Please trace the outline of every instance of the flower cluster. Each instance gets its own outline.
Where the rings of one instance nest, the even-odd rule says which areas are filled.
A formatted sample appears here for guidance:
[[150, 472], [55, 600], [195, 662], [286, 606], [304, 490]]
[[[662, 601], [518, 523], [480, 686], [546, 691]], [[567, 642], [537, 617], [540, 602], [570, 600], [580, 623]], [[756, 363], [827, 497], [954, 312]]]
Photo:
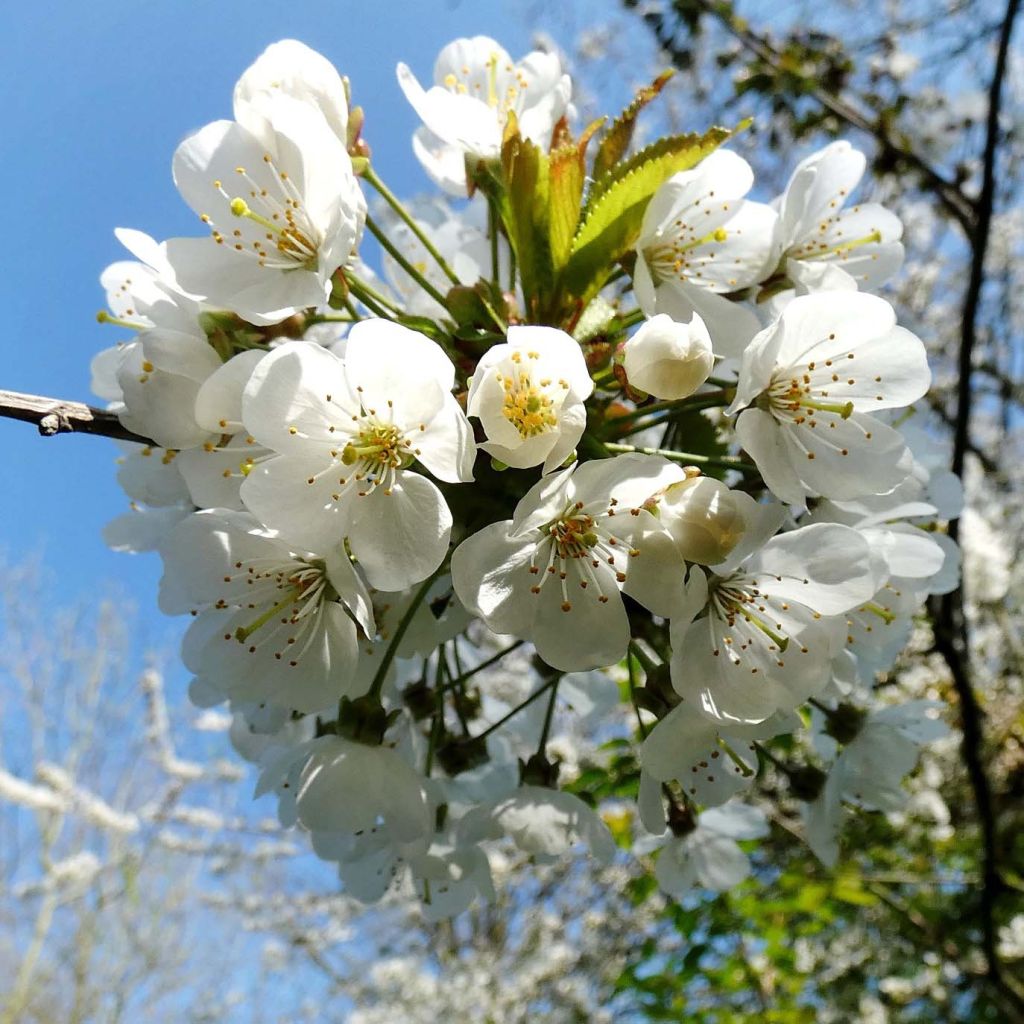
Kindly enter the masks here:
[[[398, 82], [423, 122], [412, 143], [428, 175], [450, 195], [401, 203], [379, 178], [349, 84], [322, 56], [294, 40], [273, 44], [239, 79], [232, 119], [210, 123], [182, 143], [174, 157], [174, 181], [202, 224], [202, 236], [157, 242], [134, 230], [117, 234], [135, 260], [113, 264], [102, 277], [110, 310], [99, 317], [133, 334], [93, 360], [93, 386], [144, 444], [125, 443], [120, 476], [133, 508], [107, 530], [112, 545], [163, 556], [162, 610], [192, 616], [182, 649], [198, 705], [230, 704], [239, 753], [260, 765], [259, 793], [276, 793], [283, 823], [302, 826], [354, 896], [370, 901], [397, 887], [418, 894], [432, 917], [454, 914], [492, 891], [489, 852], [502, 841], [545, 859], [581, 843], [608, 862], [621, 846], [656, 859], [656, 878], [666, 892], [733, 886], [751, 870], [738, 841], [767, 835], [764, 807], [735, 799], [765, 770], [782, 771], [807, 809], [807, 839], [824, 861], [836, 860], [842, 802], [892, 811], [922, 743], [942, 730], [925, 701], [878, 709], [871, 684], [894, 665], [925, 596], [955, 587], [958, 556], [942, 525], [960, 512], [959, 493], [902, 427], [931, 380], [924, 346], [872, 290], [899, 270], [901, 224], [885, 207], [853, 200], [865, 157], [841, 141], [806, 158], [773, 202], [751, 200], [754, 172], [718, 128], [627, 155], [639, 101], [591, 148], [597, 125], [574, 136], [570, 80], [553, 54], [536, 52], [516, 63], [495, 41], [477, 36], [445, 47], [426, 91], [403, 63]], [[551, 723], [574, 713], [636, 747], [634, 825], [609, 831], [569, 754], [560, 765]], [[789, 766], [771, 743], [812, 725], [820, 765]], [[489, 667], [511, 660], [521, 693], [489, 686]], [[381, 277], [359, 257], [365, 231], [385, 250]]]

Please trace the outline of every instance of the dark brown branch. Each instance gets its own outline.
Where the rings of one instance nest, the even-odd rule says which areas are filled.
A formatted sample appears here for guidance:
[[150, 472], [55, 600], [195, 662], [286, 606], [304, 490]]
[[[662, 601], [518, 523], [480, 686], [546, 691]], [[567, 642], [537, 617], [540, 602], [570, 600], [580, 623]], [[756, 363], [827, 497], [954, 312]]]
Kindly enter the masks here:
[[158, 447], [152, 440], [134, 433], [123, 426], [116, 414], [77, 402], [0, 390], [0, 416], [36, 424], [41, 435], [48, 436], [64, 433], [84, 433], [140, 443], [147, 446]]
[[[943, 176], [922, 157], [899, 139], [883, 124], [841, 97], [812, 82], [808, 93], [825, 109], [851, 126], [872, 137], [889, 160], [913, 170], [937, 196], [950, 215], [957, 221], [968, 236], [975, 230], [976, 216], [974, 205], [957, 184]], [[778, 73], [786, 71], [782, 58], [767, 38], [754, 32], [734, 13], [732, 5], [721, 0], [690, 0], [707, 15], [715, 19], [751, 53]], [[652, 16], [646, 19], [651, 24], [660, 45], [672, 52], [672, 36], [665, 31], [664, 22]]]
[[[984, 715], [972, 685], [970, 674], [970, 632], [964, 609], [963, 584], [955, 592], [933, 601], [936, 648], [948, 664], [959, 702], [963, 736], [962, 753], [977, 808], [982, 844], [982, 883], [979, 908], [982, 930], [982, 945], [991, 982], [1017, 1001], [1017, 1008], [1024, 1016], [1024, 1007], [1014, 990], [1004, 987], [997, 947], [996, 903], [1003, 886], [997, 859], [997, 827], [990, 783], [984, 767]], [[979, 311], [985, 276], [985, 265], [996, 190], [996, 162], [998, 154], [1000, 108], [1010, 42], [1021, 0], [1009, 0], [1001, 27], [992, 79], [989, 87], [985, 142], [982, 159], [982, 186], [976, 204], [976, 226], [970, 236], [972, 259], [963, 307], [959, 360], [959, 374], [952, 469], [961, 476], [968, 450], [972, 400], [973, 355], [977, 340]], [[959, 523], [951, 524], [950, 535], [956, 540]]]

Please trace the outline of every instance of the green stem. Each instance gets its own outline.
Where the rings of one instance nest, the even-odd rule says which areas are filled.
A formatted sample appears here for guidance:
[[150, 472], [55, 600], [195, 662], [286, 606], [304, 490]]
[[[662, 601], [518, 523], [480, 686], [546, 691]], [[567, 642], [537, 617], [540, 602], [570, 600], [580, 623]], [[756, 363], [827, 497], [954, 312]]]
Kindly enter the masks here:
[[646, 674], [649, 675], [660, 667], [650, 657], [636, 641], [630, 641], [629, 648], [632, 653], [640, 664]]
[[447, 308], [445, 298], [409, 261], [394, 245], [370, 216], [366, 217], [366, 227], [377, 240], [381, 246], [399, 265], [426, 293], [443, 307]]
[[388, 670], [396, 655], [399, 646], [415, 615], [437, 577], [446, 569], [446, 559], [420, 586], [402, 617], [394, 633], [370, 686], [366, 696], [379, 698]]
[[368, 299], [380, 307], [396, 315], [401, 315], [403, 311], [395, 302], [367, 283], [351, 274], [346, 274], [350, 290], [365, 304]]
[[475, 737], [474, 740], [481, 740], [495, 732], [520, 712], [557, 684], [561, 677], [555, 676], [544, 684], [522, 702], [497, 721]]
[[537, 750], [539, 754], [543, 754], [545, 750], [553, 717], [557, 694], [558, 684], [561, 679], [561, 675], [557, 675], [552, 681], [551, 692], [538, 744]]
[[445, 685], [446, 691], [461, 685], [478, 673], [490, 667], [521, 646], [524, 641], [518, 640], [483, 662], [466, 671]]
[[618, 325], [619, 329], [625, 330], [643, 321], [646, 317], [642, 310], [638, 308], [621, 316]]
[[732, 395], [724, 391], [696, 394], [684, 399], [659, 401], [642, 406], [633, 411], [613, 418], [609, 422], [612, 426], [638, 419], [648, 414], [667, 410], [694, 411], [706, 408], [712, 408], [729, 404], [732, 399]]
[[404, 223], [408, 226], [452, 284], [457, 286], [461, 283], [459, 279], [418, 223], [409, 213], [404, 206], [377, 175], [371, 166], [367, 166], [362, 176], [373, 186]]
[[758, 473], [757, 467], [736, 459], [720, 459], [694, 453], [681, 452], [672, 450], [642, 447], [632, 445], [609, 442], [605, 442], [604, 447], [611, 453], [638, 453], [658, 456], [686, 464], [705, 465], [717, 468], [736, 470], [745, 473], [754, 474]]
[[647, 728], [642, 718], [641, 710], [636, 700], [637, 681], [635, 667], [635, 654], [631, 651], [627, 653], [627, 667], [629, 678], [630, 695], [631, 701], [636, 717], [640, 734], [642, 738], [646, 739], [647, 735]]
[[499, 273], [498, 233], [497, 228], [498, 219], [493, 200], [488, 197], [488, 230], [490, 245], [491, 267], [491, 279], [496, 289], [500, 288]]

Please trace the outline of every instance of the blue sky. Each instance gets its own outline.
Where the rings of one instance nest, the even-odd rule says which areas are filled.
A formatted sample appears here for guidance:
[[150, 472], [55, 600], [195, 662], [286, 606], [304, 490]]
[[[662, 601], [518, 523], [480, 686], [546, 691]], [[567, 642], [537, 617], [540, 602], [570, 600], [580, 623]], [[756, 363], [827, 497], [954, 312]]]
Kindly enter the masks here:
[[[355, 101], [365, 106], [376, 166], [396, 191], [407, 194], [426, 186], [408, 143], [416, 121], [395, 83], [394, 66], [401, 58], [426, 78], [438, 49], [455, 36], [482, 33], [496, 36], [517, 56], [528, 50], [530, 33], [521, 6], [499, 1], [472, 4], [438, 0], [413, 3], [299, 2], [280, 4], [181, 2], [177, 0], [101, 0], [5, 6], [0, 18], [0, 93], [6, 97], [5, 158], [0, 165], [0, 193], [6, 197], [3, 216], [9, 244], [0, 290], [4, 318], [0, 388], [89, 401], [89, 359], [118, 338], [118, 329], [94, 322], [104, 299], [96, 279], [106, 264], [123, 256], [111, 232], [117, 226], [134, 226], [159, 237], [199, 233], [194, 217], [177, 195], [169, 173], [173, 150], [185, 134], [230, 112], [231, 89], [240, 72], [272, 41], [292, 35], [323, 51], [353, 81]], [[168, 627], [153, 608], [160, 561], [154, 556], [130, 556], [107, 551], [100, 536], [103, 524], [127, 506], [114, 480], [115, 445], [102, 439], [74, 436], [41, 439], [30, 426], [0, 419], [0, 467], [5, 483], [0, 514], [0, 546], [12, 560], [41, 551], [69, 600], [88, 594], [97, 582], [118, 578], [137, 599], [149, 643], [166, 637]]]

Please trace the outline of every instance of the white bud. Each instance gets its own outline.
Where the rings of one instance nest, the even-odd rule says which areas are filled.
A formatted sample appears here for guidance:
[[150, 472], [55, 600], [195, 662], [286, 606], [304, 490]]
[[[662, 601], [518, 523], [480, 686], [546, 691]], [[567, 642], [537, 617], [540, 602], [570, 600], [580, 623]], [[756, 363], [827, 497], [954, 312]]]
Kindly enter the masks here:
[[708, 477], [694, 477], [671, 485], [660, 495], [658, 503], [660, 520], [671, 534], [682, 556], [688, 561], [706, 565], [713, 565], [723, 561], [742, 538], [747, 526], [746, 507], [750, 502], [749, 496], [731, 490], [722, 482]]
[[674, 321], [667, 314], [659, 314], [650, 319], [626, 342], [623, 350], [625, 371], [630, 385], [660, 399], [677, 400], [690, 396], [706, 381], [712, 369], [714, 358], [709, 334], [703, 320], [695, 313], [688, 324]]

